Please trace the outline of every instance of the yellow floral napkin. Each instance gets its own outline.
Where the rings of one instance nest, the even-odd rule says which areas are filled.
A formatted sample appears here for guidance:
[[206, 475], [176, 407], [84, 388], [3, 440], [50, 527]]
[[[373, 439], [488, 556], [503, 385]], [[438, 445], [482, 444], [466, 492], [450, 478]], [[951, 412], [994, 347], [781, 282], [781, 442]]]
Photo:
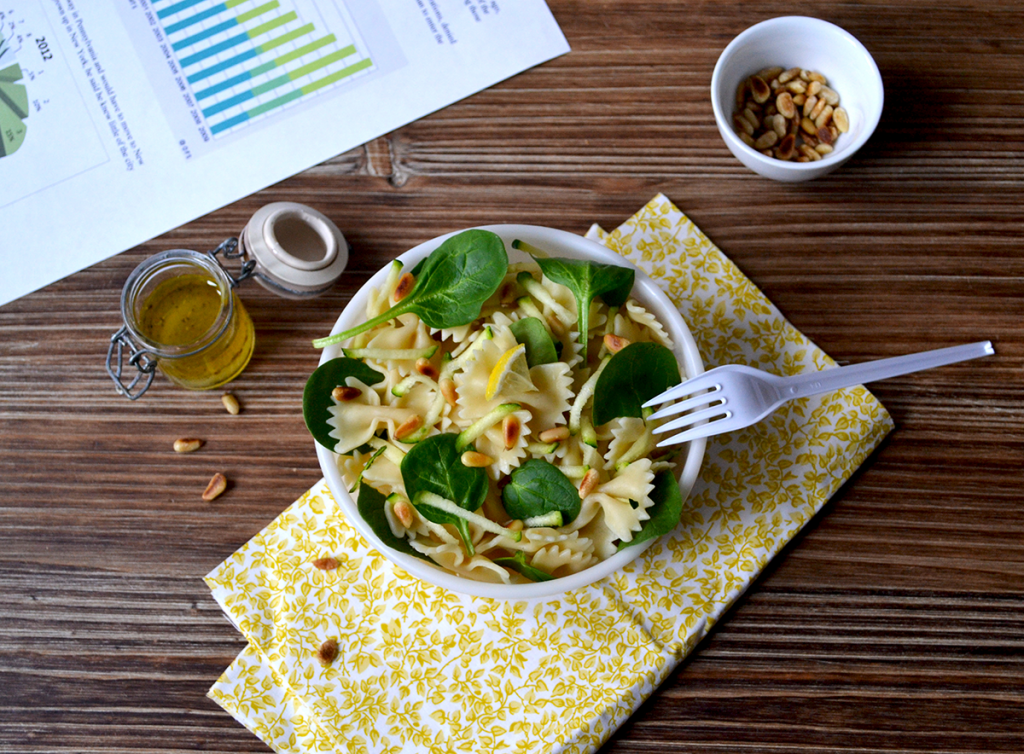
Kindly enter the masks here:
[[[622, 571], [591, 586], [545, 600], [510, 603], [458, 595], [416, 580], [375, 552], [341, 516], [323, 480], [206, 578], [215, 598], [250, 643], [208, 694], [277, 752], [593, 752], [657, 688], [766, 565], [836, 491], [893, 426], [880, 402], [862, 387], [789, 403], [755, 427], [710, 439], [701, 475], [680, 525]], [[588, 234], [644, 269], [661, 284], [691, 326], [707, 367], [740, 362], [781, 374], [829, 368], [834, 362], [794, 328], [751, 282], [665, 197], [660, 195], [611, 234], [595, 226]], [[330, 637], [338, 641], [338, 657], [326, 667], [316, 657], [321, 644]], [[312, 562], [328, 555], [339, 561], [337, 570], [321, 571]]]

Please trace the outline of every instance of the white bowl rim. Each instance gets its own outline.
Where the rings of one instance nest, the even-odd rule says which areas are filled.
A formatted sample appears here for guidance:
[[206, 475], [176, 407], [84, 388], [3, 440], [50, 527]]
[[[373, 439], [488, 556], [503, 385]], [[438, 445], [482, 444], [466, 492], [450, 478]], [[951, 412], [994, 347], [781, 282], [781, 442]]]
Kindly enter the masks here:
[[[748, 28], [735, 37], [720, 54], [713, 71], [710, 88], [713, 111], [723, 137], [742, 150], [753, 160], [768, 169], [774, 168], [792, 172], [796, 174], [818, 172], [829, 162], [844, 162], [853, 156], [873, 134], [880, 120], [884, 105], [884, 86], [880, 72], [873, 57], [864, 45], [853, 35], [838, 25], [815, 17], [790, 15], [767, 19]], [[731, 113], [728, 117], [722, 111], [717, 94], [724, 65], [736, 50], [740, 48], [755, 34], [794, 22], [816, 25], [845, 39], [863, 55], [868, 66], [867, 75], [876, 83], [879, 93], [879, 105], [872, 113], [857, 137], [840, 151], [824, 156], [821, 161], [802, 163], [784, 161], [768, 157], [744, 143], [735, 133], [731, 125]]]
[[[589, 585], [617, 571], [635, 559], [660, 538], [654, 538], [624, 550], [578, 573], [545, 582], [506, 585], [472, 580], [443, 570], [420, 559], [394, 550], [383, 543], [359, 514], [355, 503], [342, 480], [334, 452], [315, 442], [318, 459], [328, 485], [346, 520], [365, 538], [372, 548], [416, 578], [452, 591], [472, 596], [515, 601], [550, 597]], [[513, 237], [541, 245], [555, 243], [601, 262], [634, 268], [637, 273], [633, 291], [642, 290], [641, 298], [652, 298], [674, 313], [679, 311], [653, 280], [627, 259], [599, 244], [576, 234], [547, 227], [516, 224], [476, 226], [494, 232], [503, 238], [508, 246]], [[703, 373], [704, 367], [697, 345], [684, 318], [677, 316], [677, 321], [670, 331], [676, 344], [675, 352], [689, 378]], [[363, 313], [370, 288], [381, 286], [390, 265], [386, 265], [365, 283], [344, 308], [332, 330], [332, 335], [354, 325], [354, 320]], [[686, 454], [679, 482], [684, 501], [688, 498], [698, 477], [706, 446], [706, 439], [692, 442]], [[422, 243], [398, 256], [398, 260], [409, 266], [427, 255], [448, 238], [464, 231], [453, 231]], [[324, 348], [319, 365], [341, 354], [340, 344]]]

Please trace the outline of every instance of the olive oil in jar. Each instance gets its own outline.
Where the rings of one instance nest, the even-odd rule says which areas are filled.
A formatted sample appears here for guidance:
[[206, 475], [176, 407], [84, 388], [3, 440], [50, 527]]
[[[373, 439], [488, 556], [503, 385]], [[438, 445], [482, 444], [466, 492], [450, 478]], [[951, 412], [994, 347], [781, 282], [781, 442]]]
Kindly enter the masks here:
[[156, 356], [157, 367], [172, 382], [188, 389], [211, 389], [227, 383], [238, 376], [248, 364], [254, 349], [255, 337], [253, 324], [222, 268], [208, 256], [189, 251], [178, 250], [159, 254], [137, 269], [126, 285], [122, 301], [122, 309], [128, 329]]

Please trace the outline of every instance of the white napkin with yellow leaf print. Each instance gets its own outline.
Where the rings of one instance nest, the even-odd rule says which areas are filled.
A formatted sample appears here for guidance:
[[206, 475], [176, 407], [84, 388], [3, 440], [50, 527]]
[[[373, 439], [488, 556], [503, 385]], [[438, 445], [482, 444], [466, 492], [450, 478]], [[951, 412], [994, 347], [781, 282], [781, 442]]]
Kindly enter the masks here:
[[[416, 580], [375, 552], [341, 516], [322, 481], [206, 578], [214, 596], [250, 643], [208, 694], [277, 752], [593, 752], [655, 690], [766, 565], [836, 491], [893, 426], [885, 409], [862, 387], [789, 403], [755, 427], [710, 439], [701, 473], [680, 525], [622, 571], [591, 586], [545, 600], [509, 603], [458, 595]], [[834, 366], [830, 358], [798, 332], [748, 279], [665, 197], [660, 195], [611, 234], [595, 226], [588, 234], [645, 270], [679, 307], [696, 338], [707, 367], [739, 362], [785, 375]], [[326, 667], [317, 660], [319, 646], [330, 637], [338, 641], [338, 657]], [[329, 555], [340, 562], [336, 570], [317, 570], [312, 561]]]

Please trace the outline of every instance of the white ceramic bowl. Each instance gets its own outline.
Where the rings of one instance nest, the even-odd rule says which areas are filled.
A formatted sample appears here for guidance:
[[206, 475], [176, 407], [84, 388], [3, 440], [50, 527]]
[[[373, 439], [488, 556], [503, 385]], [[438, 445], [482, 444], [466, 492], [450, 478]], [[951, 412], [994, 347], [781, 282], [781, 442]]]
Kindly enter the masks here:
[[[384, 545], [358, 513], [356, 502], [348, 492], [338, 467], [336, 454], [317, 444], [318, 459], [327, 482], [345, 517], [376, 550], [412, 575], [437, 586], [476, 596], [507, 600], [519, 600], [550, 596], [588, 585], [616, 571], [645, 551], [656, 539], [628, 548], [580, 573], [546, 582], [508, 585], [486, 583], [468, 579], [434, 566], [423, 560], [400, 553]], [[528, 225], [496, 225], [484, 227], [504, 239], [510, 262], [530, 261], [529, 256], [511, 248], [511, 242], [517, 238], [543, 249], [553, 256], [586, 259], [623, 266], [633, 266], [619, 255], [592, 241], [564, 231]], [[632, 296], [656, 315], [672, 337], [677, 358], [685, 375], [691, 377], [704, 372], [703, 364], [696, 345], [687, 325], [669, 299], [645, 273], [637, 269]], [[372, 277], [355, 295], [342, 312], [332, 331], [337, 333], [365, 321], [366, 304], [370, 288], [383, 286], [388, 271], [386, 267]], [[684, 452], [680, 484], [683, 500], [687, 498], [697, 478], [704, 455], [706, 440], [689, 443]], [[447, 239], [452, 233], [428, 241], [401, 255], [399, 259], [410, 269]], [[321, 363], [340, 355], [340, 344], [323, 349]]]
[[[797, 16], [788, 16], [768, 20], [751, 27], [736, 37], [723, 51], [713, 72], [711, 87], [712, 104], [718, 129], [731, 152], [746, 166], [763, 176], [777, 181], [796, 182], [811, 180], [833, 171], [852, 157], [874, 132], [882, 113], [884, 97], [881, 75], [871, 55], [859, 41], [840, 27], [819, 19]], [[819, 161], [806, 163], [788, 162], [765, 156], [742, 141], [735, 132], [733, 122], [737, 87], [747, 76], [772, 66], [797, 67], [822, 73], [840, 97], [840, 104], [849, 114], [850, 130], [836, 140], [835, 151]]]

